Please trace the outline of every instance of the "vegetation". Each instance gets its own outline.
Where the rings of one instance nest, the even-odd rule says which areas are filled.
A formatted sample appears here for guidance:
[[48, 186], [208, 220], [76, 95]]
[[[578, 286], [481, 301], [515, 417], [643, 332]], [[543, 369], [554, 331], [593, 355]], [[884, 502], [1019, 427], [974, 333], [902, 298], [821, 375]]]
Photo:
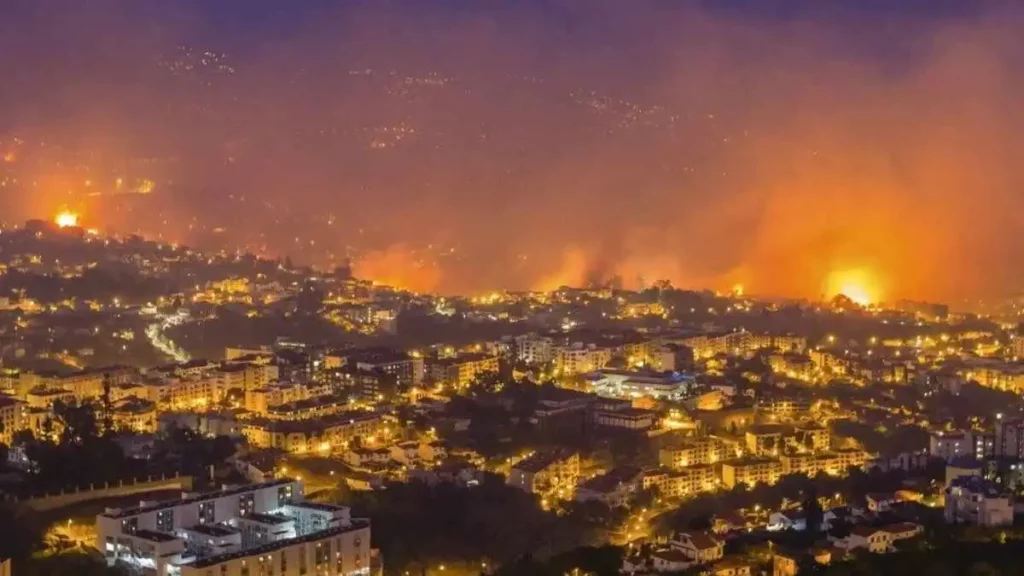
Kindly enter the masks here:
[[508, 486], [498, 476], [487, 476], [479, 487], [461, 488], [448, 483], [431, 487], [419, 482], [392, 484], [382, 491], [355, 493], [350, 501], [355, 516], [373, 518], [373, 543], [381, 548], [389, 573], [397, 574], [466, 561], [490, 562], [496, 565], [516, 562], [526, 557], [545, 558], [582, 546], [596, 543], [607, 524], [615, 522], [610, 513], [597, 511], [592, 507], [568, 508], [557, 514], [543, 511], [534, 496]]

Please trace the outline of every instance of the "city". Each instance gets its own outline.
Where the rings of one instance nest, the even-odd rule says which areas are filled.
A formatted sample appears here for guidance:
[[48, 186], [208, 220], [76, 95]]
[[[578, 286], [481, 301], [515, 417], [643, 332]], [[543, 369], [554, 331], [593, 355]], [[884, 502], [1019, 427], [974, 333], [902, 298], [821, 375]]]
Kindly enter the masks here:
[[1004, 576], [1024, 571], [1024, 198], [1019, 164], [1024, 10], [1012, 2], [732, 0], [386, 0], [280, 2], [273, 0], [5, 0], [0, 11], [0, 481], [0, 576]]
[[[106, 237], [84, 229], [67, 213], [48, 221], [31, 221], [0, 234], [3, 290], [1, 409], [8, 499], [38, 514], [50, 552], [95, 548], [107, 563], [155, 574], [247, 574], [246, 566], [335, 563], [337, 573], [512, 573], [518, 563], [573, 557], [633, 574], [701, 569], [713, 574], [794, 573], [807, 563], [842, 563], [860, 550], [881, 554], [938, 526], [972, 525], [1006, 537], [1015, 517], [1014, 496], [1024, 488], [1024, 335], [1012, 301], [996, 316], [954, 313], [945, 305], [905, 301], [886, 306], [838, 294], [828, 302], [759, 300], [738, 286], [727, 292], [680, 290], [663, 281], [639, 291], [600, 286], [539, 292], [499, 292], [460, 298], [415, 293], [359, 279], [347, 268], [323, 272], [245, 255], [211, 254], [137, 238]], [[455, 497], [464, 515], [447, 521], [458, 536], [421, 534]], [[181, 500], [148, 499], [178, 490]]]

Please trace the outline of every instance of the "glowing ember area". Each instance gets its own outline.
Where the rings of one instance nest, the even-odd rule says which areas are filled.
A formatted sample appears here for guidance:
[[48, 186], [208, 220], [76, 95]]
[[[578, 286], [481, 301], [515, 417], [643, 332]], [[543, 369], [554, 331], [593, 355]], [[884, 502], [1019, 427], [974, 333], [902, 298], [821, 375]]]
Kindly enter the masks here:
[[862, 306], [866, 306], [879, 302], [881, 296], [878, 284], [870, 272], [860, 269], [839, 271], [831, 273], [827, 280], [826, 294], [829, 299], [839, 295], [844, 295], [857, 304]]
[[79, 218], [77, 213], [66, 211], [61, 211], [55, 218], [55, 222], [60, 228], [74, 227], [78, 225]]

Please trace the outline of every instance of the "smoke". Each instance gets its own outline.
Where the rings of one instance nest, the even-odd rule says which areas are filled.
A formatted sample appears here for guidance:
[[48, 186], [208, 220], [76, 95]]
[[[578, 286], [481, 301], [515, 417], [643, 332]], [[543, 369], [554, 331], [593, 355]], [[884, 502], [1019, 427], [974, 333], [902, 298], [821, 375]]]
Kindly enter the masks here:
[[[38, 185], [0, 194], [3, 210], [21, 216], [47, 216], [60, 204], [78, 205], [96, 224], [188, 242], [215, 242], [328, 266], [352, 255], [356, 274], [421, 290], [466, 293], [604, 283], [614, 278], [631, 287], [667, 278], [677, 286], [727, 288], [738, 282], [754, 293], [816, 297], [828, 291], [829, 279], [856, 270], [879, 296], [948, 299], [996, 294], [1021, 288], [1023, 178], [1014, 158], [1022, 143], [1019, 8], [992, 3], [742, 2], [684, 3], [676, 8], [655, 1], [557, 0], [526, 2], [313, 2], [287, 10], [267, 4], [122, 2], [104, 1], [71, 11], [50, 9], [63, 3], [17, 1], [0, 24], [1, 128], [26, 140], [15, 164], [0, 167]], [[154, 179], [155, 194], [129, 199], [90, 194], [82, 182], [91, 178], [93, 191], [119, 176]]]

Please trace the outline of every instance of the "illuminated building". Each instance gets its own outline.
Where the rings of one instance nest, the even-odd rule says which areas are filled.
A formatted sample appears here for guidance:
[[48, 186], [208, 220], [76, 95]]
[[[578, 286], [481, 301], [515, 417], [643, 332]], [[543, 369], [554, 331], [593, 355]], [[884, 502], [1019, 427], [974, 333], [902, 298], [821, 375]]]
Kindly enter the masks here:
[[343, 455], [344, 461], [351, 466], [362, 469], [373, 468], [385, 468], [391, 461], [391, 450], [387, 448], [358, 448], [345, 451]]
[[265, 387], [278, 380], [278, 366], [262, 361], [227, 363], [211, 371], [211, 377], [220, 378], [219, 388], [225, 391], [230, 390], [240, 390], [247, 391]]
[[1024, 392], [1024, 364], [1004, 362], [996, 359], [974, 358], [967, 362], [967, 366], [961, 369], [958, 374], [967, 381], [973, 381], [983, 386], [1011, 392], [1019, 394]]
[[763, 396], [757, 399], [756, 410], [757, 414], [766, 416], [778, 422], [786, 422], [806, 416], [811, 411], [811, 402], [804, 398], [773, 396]]
[[404, 391], [421, 385], [424, 374], [423, 359], [411, 355], [407, 353], [387, 348], [377, 347], [373, 348], [340, 351], [325, 355], [325, 368], [330, 369], [350, 366], [362, 371], [379, 371], [394, 377], [398, 391]]
[[553, 357], [556, 372], [563, 375], [569, 375], [585, 373], [601, 369], [611, 360], [613, 353], [611, 348], [601, 347], [594, 344], [585, 344], [578, 342], [567, 346], [558, 346], [553, 349]]
[[698, 465], [713, 464], [737, 456], [737, 447], [716, 436], [707, 436], [691, 439], [684, 439], [673, 446], [667, 446], [659, 449], [659, 461], [661, 465], [673, 469], [678, 469]]
[[831, 435], [828, 429], [812, 424], [802, 424], [794, 427], [791, 433], [785, 437], [785, 442], [788, 449], [796, 451], [807, 451], [816, 452], [828, 450], [831, 444]]
[[694, 379], [692, 375], [680, 373], [657, 374], [634, 371], [612, 370], [605, 369], [586, 375], [588, 389], [601, 396], [617, 398], [631, 398], [648, 397], [657, 399], [672, 400], [678, 401], [685, 397], [694, 385]]
[[344, 389], [356, 395], [365, 400], [374, 401], [380, 396], [386, 396], [390, 397], [390, 393], [397, 390], [396, 377], [381, 370], [363, 370], [353, 366], [346, 366], [338, 368], [328, 369], [323, 372], [321, 379], [330, 386]]
[[246, 390], [244, 395], [245, 409], [250, 412], [260, 415], [267, 415], [268, 408], [294, 402], [304, 401], [330, 394], [332, 390], [329, 384], [310, 383], [276, 383], [268, 386]]
[[474, 382], [478, 376], [489, 373], [498, 373], [498, 357], [481, 353], [477, 354], [464, 354], [454, 358], [446, 358], [432, 362], [430, 366], [430, 375], [434, 382], [448, 386], [453, 386], [458, 389], [464, 389]]
[[73, 392], [58, 388], [49, 388], [40, 386], [29, 391], [26, 396], [26, 402], [28, 406], [33, 408], [50, 409], [57, 401], [65, 403], [76, 401], [76, 397]]
[[931, 433], [929, 443], [929, 455], [936, 458], [941, 458], [948, 463], [962, 457], [974, 458], [976, 454], [976, 446], [974, 436], [971, 432], [940, 432]]
[[784, 375], [788, 377], [805, 381], [810, 381], [815, 378], [816, 366], [814, 362], [807, 356], [799, 354], [786, 353], [788, 354], [773, 354], [768, 358], [768, 362], [774, 373]]
[[580, 473], [580, 459], [577, 453], [569, 450], [562, 449], [536, 453], [514, 465], [511, 469], [508, 479], [508, 484], [524, 491], [546, 497], [552, 496], [558, 499], [564, 499], [571, 496], [577, 484]]
[[677, 468], [672, 470], [660, 469], [653, 472], [645, 473], [643, 483], [644, 489], [655, 488], [661, 496], [668, 498], [680, 498], [692, 495], [700, 492], [714, 490], [717, 484], [717, 476], [714, 465], [694, 465]]
[[554, 342], [552, 338], [544, 337], [540, 337], [534, 334], [520, 336], [515, 339], [516, 355], [519, 360], [534, 365], [547, 363], [554, 359]]
[[282, 420], [274, 421], [262, 419], [247, 420], [241, 423], [241, 432], [251, 446], [259, 448], [274, 448], [293, 453], [322, 452], [344, 447], [357, 438], [367, 438], [383, 433], [385, 429], [385, 422], [381, 415], [370, 412], [347, 412], [321, 418], [308, 420]]
[[14, 433], [22, 429], [24, 426], [22, 415], [24, 407], [23, 403], [6, 396], [0, 396], [0, 443], [10, 445]]
[[994, 428], [994, 455], [998, 457], [1004, 457], [1018, 459], [1024, 459], [1024, 420], [1017, 418], [1004, 418], [998, 416]]
[[848, 373], [849, 361], [845, 358], [831, 350], [812, 350], [808, 353], [810, 358], [818, 370], [824, 373], [830, 374], [842, 375]]
[[955, 478], [945, 490], [945, 518], [947, 523], [964, 524], [992, 527], [1012, 525], [1014, 517], [1014, 509], [1011, 497], [992, 482], [975, 476]]
[[784, 450], [783, 437], [787, 433], [787, 429], [779, 425], [761, 425], [752, 427], [745, 432], [744, 439], [744, 444], [746, 452], [753, 456], [777, 456]]
[[265, 411], [264, 416], [272, 420], [306, 420], [335, 415], [349, 410], [351, 406], [347, 398], [338, 396], [325, 395], [268, 406]]
[[122, 565], [159, 576], [188, 576], [266, 574], [297, 576], [303, 574], [335, 574], [345, 576], [368, 576], [370, 572], [370, 525], [368, 520], [352, 518], [348, 507], [305, 502], [302, 484], [289, 478], [185, 497], [179, 500], [145, 504], [140, 508], [110, 509], [96, 517], [96, 546], [110, 565]]
[[153, 433], [157, 432], [157, 412], [155, 404], [147, 400], [136, 398], [126, 398], [112, 404], [109, 416], [114, 429], [142, 434]]
[[782, 463], [777, 459], [752, 457], [727, 461], [721, 464], [721, 478], [723, 485], [730, 490], [738, 484], [745, 484], [752, 487], [759, 483], [774, 484], [782, 474]]
[[1014, 336], [1011, 343], [1011, 352], [1013, 357], [1024, 361], [1024, 336]]
[[692, 562], [698, 564], [709, 564], [722, 559], [724, 555], [724, 549], [725, 543], [707, 534], [699, 532], [678, 532], [669, 542], [670, 549], [680, 551]]
[[863, 468], [867, 458], [866, 454], [860, 451], [839, 451], [835, 452], [805, 453], [785, 454], [779, 457], [782, 465], [782, 475], [801, 473], [812, 477], [822, 472], [832, 475], [844, 475], [850, 467]]
[[639, 490], [642, 485], [643, 475], [639, 469], [624, 467], [620, 467], [585, 481], [576, 488], [575, 499], [579, 502], [598, 501], [612, 508], [627, 506], [632, 498]]
[[633, 431], [646, 431], [655, 427], [659, 419], [657, 412], [634, 408], [626, 407], [618, 409], [599, 409], [594, 411], [591, 418], [595, 425]]
[[873, 554], [883, 554], [895, 551], [895, 543], [907, 539], [916, 537], [923, 532], [923, 526], [911, 523], [899, 523], [880, 527], [866, 526], [862, 525], [853, 527], [846, 538], [836, 539], [835, 544], [836, 548], [851, 552], [855, 550], [865, 550]]

